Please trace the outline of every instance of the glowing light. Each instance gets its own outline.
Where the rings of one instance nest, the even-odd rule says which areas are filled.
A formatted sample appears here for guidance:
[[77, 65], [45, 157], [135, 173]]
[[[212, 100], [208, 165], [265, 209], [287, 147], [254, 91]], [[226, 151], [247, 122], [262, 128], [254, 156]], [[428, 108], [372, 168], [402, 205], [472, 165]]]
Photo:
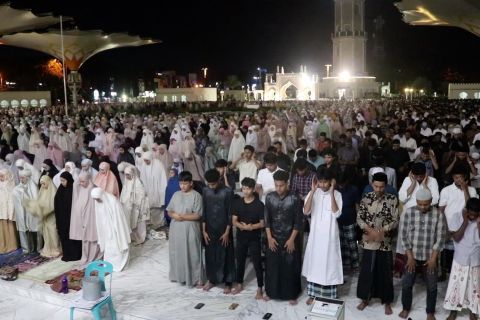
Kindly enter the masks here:
[[[424, 15], [429, 19], [430, 19], [430, 22], [436, 22], [440, 20], [428, 10], [423, 7], [420, 6], [416, 8], [418, 12], [423, 14]], [[426, 21], [421, 21], [424, 22]]]
[[94, 96], [94, 100], [99, 100], [100, 95], [99, 94], [99, 90], [95, 89], [93, 93]]
[[342, 71], [339, 76], [340, 80], [345, 81], [349, 81], [351, 77], [350, 73], [349, 72], [349, 71], [344, 70], [346, 71]]

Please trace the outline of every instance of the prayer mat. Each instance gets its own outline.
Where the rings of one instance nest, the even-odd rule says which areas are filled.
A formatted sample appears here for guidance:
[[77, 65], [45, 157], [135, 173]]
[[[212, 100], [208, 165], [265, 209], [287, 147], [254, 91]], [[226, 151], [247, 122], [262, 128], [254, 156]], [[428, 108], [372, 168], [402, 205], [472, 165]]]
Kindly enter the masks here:
[[23, 254], [23, 250], [21, 248], [12, 252], [5, 254], [0, 255], [0, 267], [7, 266], [15, 266], [20, 263], [36, 257], [40, 254], [36, 253], [29, 253]]
[[30, 257], [15, 265], [13, 267], [17, 267], [20, 273], [26, 272], [40, 265], [41, 264], [46, 262], [50, 260], [52, 258], [41, 257], [38, 253], [34, 256]]
[[27, 279], [44, 283], [46, 281], [54, 278], [74, 268], [74, 266], [78, 261], [69, 262], [65, 262], [60, 259], [62, 258], [54, 258], [54, 260], [51, 258], [44, 258], [48, 261], [44, 261], [40, 264], [30, 270], [19, 275], [19, 278], [23, 279]]
[[52, 290], [59, 292], [54, 288], [60, 287], [61, 289], [61, 282], [64, 276], [66, 276], [68, 281], [68, 287], [69, 289], [78, 291], [81, 290], [82, 286], [82, 280], [84, 276], [84, 269], [81, 270], [73, 269], [45, 282], [47, 284], [51, 285]]

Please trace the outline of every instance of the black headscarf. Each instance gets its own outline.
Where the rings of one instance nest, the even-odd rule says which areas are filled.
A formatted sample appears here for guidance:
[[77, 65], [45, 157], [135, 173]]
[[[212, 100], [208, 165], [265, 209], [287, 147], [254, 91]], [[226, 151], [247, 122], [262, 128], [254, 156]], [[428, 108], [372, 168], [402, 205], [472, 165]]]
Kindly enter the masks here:
[[51, 159], [45, 159], [43, 162], [43, 164], [47, 165], [50, 169], [47, 171], [43, 171], [42, 169], [41, 176], [48, 175], [51, 179], [59, 173], [59, 172], [55, 165], [54, 164]]

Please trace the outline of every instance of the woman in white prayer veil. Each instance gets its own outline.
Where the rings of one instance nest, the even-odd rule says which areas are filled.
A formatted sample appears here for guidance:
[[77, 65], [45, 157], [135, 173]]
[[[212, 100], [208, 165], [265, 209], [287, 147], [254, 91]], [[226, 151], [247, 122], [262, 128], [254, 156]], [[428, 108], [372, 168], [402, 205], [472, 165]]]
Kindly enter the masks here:
[[164, 144], [160, 144], [158, 147], [158, 153], [159, 159], [162, 163], [166, 172], [166, 176], [170, 175], [169, 174], [170, 168], [172, 167], [173, 163], [173, 157], [168, 150], [166, 145]]
[[150, 151], [154, 143], [154, 139], [152, 131], [148, 129], [143, 129], [143, 133], [141, 141], [140, 146], [144, 148], [148, 148]]
[[34, 161], [33, 163], [34, 167], [40, 170], [42, 165], [43, 161], [48, 158], [48, 153], [47, 149], [36, 128], [32, 128], [32, 133], [30, 137], [29, 146], [29, 151], [30, 153], [35, 155]]
[[23, 202], [25, 208], [28, 213], [32, 214], [39, 219], [39, 223], [41, 226], [41, 230], [44, 240], [44, 246], [40, 253], [45, 257], [57, 257], [62, 253], [61, 246], [56, 225], [56, 221], [54, 211], [54, 198], [56, 193], [56, 189], [50, 177], [45, 175], [40, 180], [40, 189], [37, 198], [32, 200], [26, 198]]
[[2, 168], [0, 171], [0, 253], [3, 254], [16, 250], [18, 247], [16, 220], [14, 204], [13, 192], [15, 185], [13, 176], [10, 170], [6, 168]]
[[130, 163], [123, 161], [125, 162], [122, 162], [117, 165], [117, 169], [119, 173], [120, 178], [122, 185], [123, 186], [125, 182], [125, 170], [127, 167], [127, 166], [131, 165]]
[[95, 140], [90, 142], [88, 146], [91, 147], [95, 148], [96, 151], [99, 152], [103, 153], [104, 152], [104, 148], [106, 143], [106, 138], [103, 129], [99, 128], [95, 130]]
[[83, 172], [89, 174], [93, 182], [94, 179], [95, 181], [96, 176], [98, 173], [98, 171], [94, 168], [92, 167], [93, 161], [87, 158], [85, 159], [83, 159], [81, 163], [81, 170], [79, 174]]
[[15, 166], [17, 167], [18, 171], [21, 171], [25, 169], [31, 170], [30, 171], [32, 175], [31, 176], [34, 182], [37, 183], [39, 182], [41, 174], [39, 170], [37, 170], [34, 166], [22, 159], [18, 159], [17, 161], [16, 159]]
[[72, 144], [72, 140], [71, 142], [70, 137], [68, 134], [63, 128], [59, 128], [58, 133], [57, 143], [59, 147], [62, 151], [66, 151], [71, 152], [73, 149]]
[[18, 148], [21, 150], [29, 152], [29, 143], [30, 137], [26, 129], [26, 126], [23, 124], [21, 124], [18, 129], [18, 136], [17, 138]]
[[131, 236], [132, 242], [136, 245], [142, 244], [146, 238], [146, 223], [150, 218], [150, 213], [149, 202], [144, 185], [142, 183], [139, 177], [138, 170], [133, 166], [125, 162], [126, 166], [124, 171], [125, 173], [125, 180], [120, 198], [127, 220], [132, 231]]
[[165, 192], [167, 184], [167, 176], [160, 160], [153, 158], [153, 154], [149, 151], [143, 154], [144, 164], [139, 168], [141, 181], [142, 181], [145, 187], [149, 201], [149, 205], [151, 212], [151, 224], [157, 227], [162, 225], [164, 221], [163, 212], [160, 208], [164, 205], [165, 197]]
[[140, 171], [140, 168], [143, 164], [143, 155], [144, 151], [142, 147], [137, 147], [134, 152], [135, 154], [135, 165]]
[[76, 166], [74, 162], [66, 162], [64, 167], [63, 169], [59, 171], [59, 173], [54, 176], [53, 179], [52, 179], [55, 186], [57, 189], [59, 187], [61, 182], [60, 179], [60, 175], [64, 172], [66, 171], [70, 173], [75, 181], [77, 181], [80, 173], [80, 171]]
[[18, 185], [19, 181], [19, 171], [15, 164], [16, 164], [16, 159], [14, 154], [12, 153], [10, 153], [5, 156], [5, 161], [4, 166], [9, 169], [12, 173], [14, 178], [15, 184], [16, 185]]
[[235, 161], [239, 159], [244, 150], [244, 148], [246, 144], [245, 139], [241, 133], [240, 130], [235, 130], [234, 134], [230, 147], [228, 155], [228, 161]]
[[121, 272], [127, 263], [129, 256], [130, 230], [122, 205], [116, 197], [106, 192], [99, 188], [94, 188], [91, 192], [91, 196], [95, 201], [96, 224], [98, 235], [98, 244], [100, 248], [104, 253], [104, 260], [111, 263], [115, 272]]
[[246, 145], [250, 145], [250, 146], [254, 147], [255, 151], [258, 147], [258, 138], [257, 133], [255, 130], [256, 126], [255, 125], [251, 125], [248, 130], [248, 131], [246, 135]]
[[173, 157], [176, 158], [180, 158], [182, 157], [182, 153], [183, 137], [179, 128], [179, 127], [176, 126], [173, 130], [170, 137], [170, 145], [168, 150]]

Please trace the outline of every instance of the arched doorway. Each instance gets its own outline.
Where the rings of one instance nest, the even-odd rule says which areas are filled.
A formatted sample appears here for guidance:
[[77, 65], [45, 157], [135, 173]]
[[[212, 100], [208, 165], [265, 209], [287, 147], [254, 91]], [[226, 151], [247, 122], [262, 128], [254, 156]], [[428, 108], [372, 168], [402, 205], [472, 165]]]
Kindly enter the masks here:
[[296, 99], [297, 97], [297, 89], [292, 83], [285, 91], [286, 98], [289, 99]]

